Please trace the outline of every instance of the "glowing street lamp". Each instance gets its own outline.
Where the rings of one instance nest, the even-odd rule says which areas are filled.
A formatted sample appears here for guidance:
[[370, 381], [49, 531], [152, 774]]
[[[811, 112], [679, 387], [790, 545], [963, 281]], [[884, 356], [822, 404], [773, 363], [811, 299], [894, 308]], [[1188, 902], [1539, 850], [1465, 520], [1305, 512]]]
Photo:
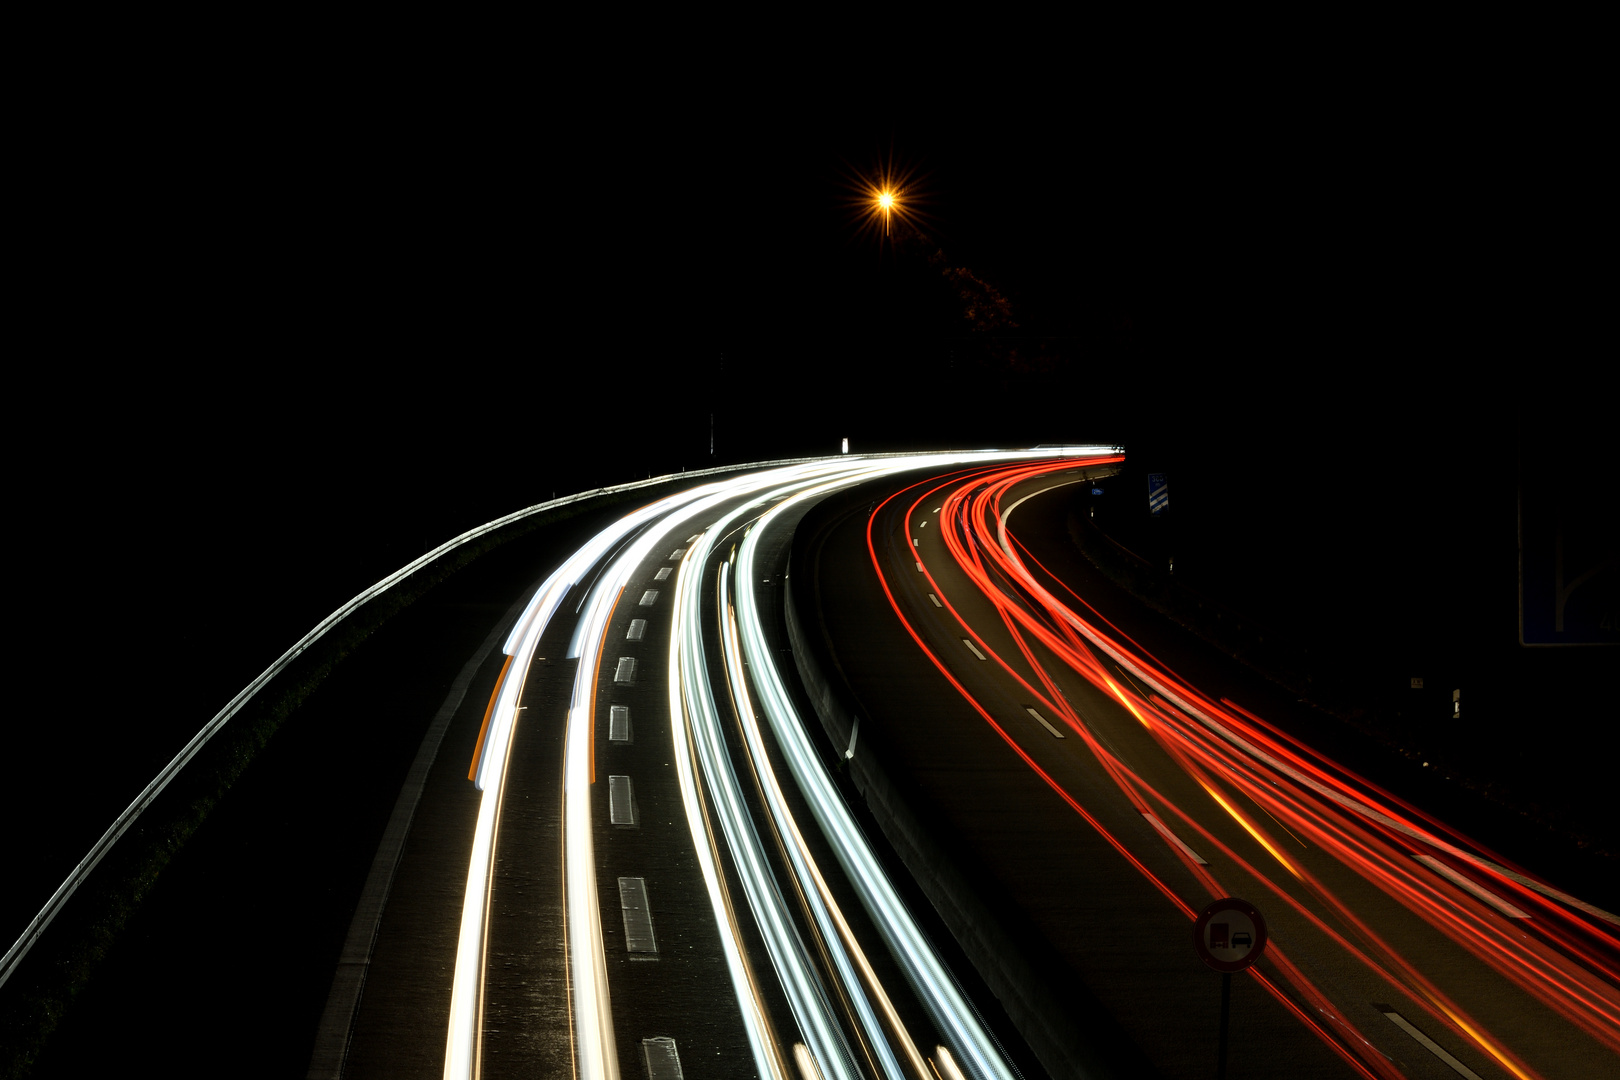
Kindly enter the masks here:
[[920, 208], [928, 204], [927, 194], [910, 168], [896, 168], [892, 161], [865, 173], [848, 174], [849, 197], [845, 205], [856, 219], [861, 231], [875, 234], [884, 248], [894, 244], [894, 224], [897, 217], [903, 225], [927, 218]]

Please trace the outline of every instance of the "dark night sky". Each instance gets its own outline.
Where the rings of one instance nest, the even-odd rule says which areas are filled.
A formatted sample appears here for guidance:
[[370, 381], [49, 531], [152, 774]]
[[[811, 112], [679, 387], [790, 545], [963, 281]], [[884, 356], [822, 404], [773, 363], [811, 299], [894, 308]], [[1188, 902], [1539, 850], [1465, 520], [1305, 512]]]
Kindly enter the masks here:
[[[1329, 80], [1319, 87], [1142, 82], [1108, 88], [1056, 78], [987, 95], [971, 73], [816, 106], [762, 92], [667, 93], [650, 84], [593, 100], [579, 87], [492, 80], [454, 92], [361, 79], [236, 81], [220, 71], [218, 92], [200, 93], [197, 79], [154, 75], [47, 137], [40, 179], [55, 212], [29, 294], [41, 320], [35, 391], [12, 407], [45, 423], [10, 443], [25, 579], [13, 669], [29, 684], [25, 773], [41, 778], [62, 754], [87, 763], [83, 785], [132, 769], [144, 779], [241, 686], [336, 605], [429, 546], [496, 515], [572, 490], [705, 464], [711, 411], [722, 461], [831, 451], [847, 435], [856, 449], [1100, 439], [1119, 442], [1165, 472], [1209, 580], [1266, 590], [1278, 612], [1314, 605], [1317, 625], [1389, 628], [1396, 649], [1511, 650], [1514, 637], [1513, 472], [1520, 429], [1554, 443], [1560, 476], [1584, 471], [1612, 490], [1612, 456], [1590, 457], [1613, 418], [1589, 386], [1599, 291], [1584, 252], [1613, 249], [1596, 193], [1614, 186], [1575, 116], [1494, 77]], [[883, 249], [851, 225], [845, 180], [888, 157], [918, 171], [936, 246], [1005, 295], [1026, 339], [1057, 338], [1041, 371], [991, 371], [933, 271], [918, 257]], [[111, 704], [152, 740], [97, 738]]]

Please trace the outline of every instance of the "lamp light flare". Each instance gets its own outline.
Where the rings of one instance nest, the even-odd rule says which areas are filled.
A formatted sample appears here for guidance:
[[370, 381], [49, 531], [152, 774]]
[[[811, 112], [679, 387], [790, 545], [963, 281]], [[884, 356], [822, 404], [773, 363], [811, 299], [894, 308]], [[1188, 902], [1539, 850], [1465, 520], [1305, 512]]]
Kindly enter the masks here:
[[914, 167], [897, 163], [891, 155], [887, 160], [881, 160], [865, 171], [851, 171], [847, 176], [848, 195], [845, 204], [859, 228], [886, 247], [895, 242], [894, 226], [897, 221], [919, 228], [929, 220], [926, 208], [930, 200], [925, 176]]

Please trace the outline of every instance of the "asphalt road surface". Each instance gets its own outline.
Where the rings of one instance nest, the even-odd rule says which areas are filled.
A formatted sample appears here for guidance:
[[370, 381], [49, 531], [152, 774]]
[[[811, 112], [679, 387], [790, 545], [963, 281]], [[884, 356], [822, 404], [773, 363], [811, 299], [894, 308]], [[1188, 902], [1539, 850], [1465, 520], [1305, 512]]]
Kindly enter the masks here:
[[[1219, 896], [1241, 897], [1262, 910], [1271, 938], [1257, 962], [1232, 982], [1230, 1076], [1599, 1076], [1616, 1069], [1620, 1013], [1614, 916], [1580, 902], [1321, 757], [1243, 704], [1269, 697], [1236, 672], [1217, 673], [1221, 685], [1196, 686], [1179, 677], [1170, 638], [1144, 644], [1085, 604], [1098, 575], [1085, 574], [1065, 534], [1076, 474], [1022, 467], [909, 488], [886, 501], [857, 497], [824, 505], [799, 540], [815, 547], [816, 590], [826, 642], [867, 727], [937, 829], [1032, 958], [1045, 958], [1045, 984], [1094, 1041], [1130, 1043], [1161, 1076], [1209, 1076], [1218, 1055], [1220, 976], [1195, 956], [1191, 917]], [[1130, 1074], [1143, 1066], [1118, 1060], [1101, 1066]]]
[[[1614, 916], [1565, 892], [1311, 747], [1309, 724], [1269, 686], [1164, 625], [1106, 585], [1076, 551], [1076, 492], [1120, 463], [1111, 447], [800, 462], [661, 487], [648, 505], [594, 516], [568, 543], [499, 553], [503, 594], [435, 638], [428, 608], [411, 615], [419, 671], [383, 692], [380, 646], [348, 663], [277, 741], [232, 797], [254, 837], [249, 849], [226, 803], [176, 862], [125, 952], [43, 1074], [65, 1075], [161, 1044], [176, 992], [192, 997], [200, 1070], [237, 1053], [243, 1075], [308, 1060], [310, 1076], [913, 1078], [1213, 1076], [1220, 1053], [1223, 977], [1194, 950], [1194, 917], [1215, 898], [1240, 897], [1264, 916], [1220, 915], [1202, 937], [1206, 957], [1229, 968], [1228, 1076], [1597, 1077], [1620, 1062], [1620, 953]], [[137, 1007], [144, 972], [181, 956], [209, 979], [172, 978]], [[76, 1037], [116, 1014], [119, 1042], [99, 1047]], [[218, 952], [234, 930], [258, 930], [241, 963]], [[286, 1037], [252, 1061], [238, 1051], [274, 1029]], [[220, 877], [256, 915], [221, 909]]]
[[819, 723], [795, 681], [780, 598], [796, 519], [828, 492], [882, 476], [955, 467], [970, 458], [854, 460], [794, 467], [697, 488], [644, 508], [604, 532], [537, 589], [485, 665], [501, 667], [482, 717], [462, 706], [429, 777], [376, 936], [341, 1067], [344, 1076], [487, 1075], [675, 1076], [1013, 1076], [1040, 1068], [849, 792]]

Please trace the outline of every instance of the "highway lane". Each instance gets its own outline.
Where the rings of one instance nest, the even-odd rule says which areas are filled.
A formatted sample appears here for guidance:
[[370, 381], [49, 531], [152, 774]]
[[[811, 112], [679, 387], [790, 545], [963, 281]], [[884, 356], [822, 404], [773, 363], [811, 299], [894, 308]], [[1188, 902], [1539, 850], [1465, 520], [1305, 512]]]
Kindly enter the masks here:
[[[833, 461], [786, 467], [692, 487], [628, 515], [583, 548], [541, 586], [514, 627], [468, 775], [482, 788], [464, 899], [444, 1058], [446, 1078], [570, 1065], [579, 1076], [662, 1075], [684, 1060], [707, 1075], [861, 1077], [1012, 1077], [1005, 1055], [905, 902], [831, 781], [765, 641], [754, 560], [760, 538], [833, 490], [882, 475], [1009, 458], [1004, 454]], [[495, 915], [517, 909], [550, 922], [532, 930], [562, 945], [526, 946]], [[559, 1062], [561, 1042], [518, 1035], [526, 1027], [558, 1014], [568, 1019], [568, 1060]], [[517, 792], [530, 804], [560, 772], [560, 808], [514, 816]], [[561, 863], [561, 888], [537, 882], [545, 873], [502, 871], [516, 861], [539, 867]], [[521, 744], [516, 733], [535, 725], [550, 735]], [[518, 898], [548, 893], [560, 911]], [[573, 680], [563, 709], [560, 680]], [[553, 662], [566, 633], [563, 667]]]
[[915, 629], [910, 654], [870, 631], [883, 605], [841, 589], [819, 592], [838, 660], [876, 731], [975, 862], [1005, 889], [1004, 914], [1033, 926], [1031, 947], [1050, 947], [1126, 1035], [1167, 1075], [1202, 1075], [1214, 1055], [1211, 977], [1193, 961], [1185, 921], [1213, 895], [1232, 892], [1259, 903], [1274, 923], [1276, 944], [1239, 996], [1233, 1056], [1259, 1075], [1459, 1075], [1413, 1033], [1477, 1075], [1595, 1075], [1615, 1062], [1613, 927], [1603, 917], [1492, 869], [1502, 861], [1291, 745], [1260, 723], [1180, 683], [1157, 662], [1060, 610], [1061, 585], [1018, 565], [1014, 508], [1031, 490], [1074, 479], [1006, 477], [992, 483], [918, 488], [869, 515], [852, 508], [828, 545], [831, 573], [846, 582], [863, 562], [881, 575], [894, 602], [887, 626]]
[[[858, 1076], [1007, 1075], [1009, 1057], [1029, 1063], [995, 1008], [862, 814], [847, 803], [868, 761], [891, 756], [958, 863], [989, 893], [983, 927], [947, 922], [979, 963], [994, 922], [1022, 950], [1018, 980], [983, 974], [1055, 1075], [1104, 1075], [1203, 1074], [1213, 1052], [1216, 979], [1192, 958], [1185, 921], [1214, 885], [1255, 899], [1275, 920], [1280, 948], [1260, 969], [1278, 993], [1242, 978], [1235, 991], [1233, 1070], [1282, 1075], [1458, 1075], [1418, 1035], [1480, 1075], [1576, 1075], [1612, 1064], [1605, 1027], [1613, 980], [1566, 966], [1580, 947], [1613, 948], [1602, 925], [1557, 923], [1548, 911], [1592, 912], [1493, 869], [1506, 863], [1391, 803], [1380, 810], [1406, 832], [1349, 808], [1210, 731], [1205, 712], [1319, 787], [1345, 778], [1227, 705], [1178, 682], [1149, 658], [1115, 655], [1040, 600], [1040, 590], [1077, 603], [1033, 569], [1028, 583], [1011, 562], [1030, 491], [1077, 479], [1072, 458], [1051, 476], [925, 488], [884, 503], [908, 484], [1006, 468], [1016, 455], [833, 462], [707, 491], [680, 491], [582, 555], [571, 576], [535, 590], [457, 712], [402, 856], [349, 1046], [348, 1075], [549, 1074], [638, 1075], [679, 1055], [690, 1075]], [[782, 613], [788, 547], [816, 547], [837, 660], [862, 699], [861, 726], [829, 738], [793, 683]], [[1323, 850], [1336, 842], [1405, 867], [1401, 888]], [[1500, 970], [1507, 951], [1543, 968], [1540, 989]], [[1031, 999], [1046, 996], [1068, 1043], [1031, 1021]], [[939, 667], [917, 647], [878, 586], [878, 570]], [[1480, 892], [1532, 916], [1527, 927]], [[1004, 740], [973, 704], [1003, 722]], [[452, 989], [458, 967], [476, 984]], [[1077, 638], [1092, 653], [1070, 663]], [[1496, 953], [1469, 948], [1484, 933]]]
[[[531, 532], [488, 553], [382, 624], [305, 699], [162, 872], [36, 1066], [35, 1075], [102, 1075], [133, 1059], [162, 1060], [165, 1074], [297, 1075], [305, 1069], [351, 916], [403, 782], [457, 675], [542, 565], [569, 552], [597, 527], [574, 539], [595, 508], [576, 518]], [[414, 967], [406, 972], [386, 958], [403, 989], [426, 1006], [428, 979], [437, 979], [437, 942], [419, 884], [432, 889], [423, 849], [455, 844], [456, 801], [430, 784], [423, 798], [386, 913], [399, 917], [383, 934], [407, 929], [403, 952]], [[459, 727], [452, 725], [439, 756], [457, 790], [471, 792]], [[462, 702], [475, 735], [499, 662], [475, 674]], [[433, 1005], [433, 1068], [442, 1069], [443, 1007]], [[367, 981], [367, 1001], [376, 1005], [392, 977], [376, 969]], [[174, 1052], [174, 1033], [184, 1027], [184, 1053]], [[452, 915], [446, 936], [453, 957], [455, 923]]]
[[[324, 1010], [351, 1025], [323, 1042], [311, 1074], [423, 1076], [470, 1068], [473, 1073], [642, 1075], [651, 1054], [682, 1054], [699, 1075], [941, 1076], [1002, 1076], [998, 1049], [967, 1001], [929, 939], [882, 881], [882, 853], [844, 851], [837, 815], [806, 797], [780, 745], [782, 714], [760, 698], [758, 615], [757, 590], [780, 591], [778, 572], [735, 568], [746, 537], [768, 538], [782, 556], [788, 510], [754, 533], [759, 517], [806, 487], [952, 465], [945, 459], [844, 459], [706, 494], [661, 487], [678, 495], [580, 560], [578, 574], [532, 593], [558, 599], [549, 617], [482, 595], [472, 641], [428, 665], [446, 670], [399, 700], [358, 660], [337, 671], [347, 693], [313, 725], [295, 718], [229, 803], [254, 814], [275, 848], [236, 849], [228, 808], [210, 818], [211, 844], [191, 843], [183, 856], [205, 879], [226, 849], [243, 894], [255, 897], [250, 963], [217, 954], [242, 928], [206, 882], [164, 877], [185, 886], [142, 955], [158, 958], [125, 972], [105, 1010], [128, 1015], [126, 1045], [148, 1047], [173, 1025], [168, 1003], [197, 989], [182, 970], [156, 982], [176, 989], [132, 1007], [151, 970], [185, 954], [207, 959], [207, 989], [187, 1015], [212, 1018], [198, 1038], [215, 1052], [173, 1065], [177, 1074], [235, 1059], [245, 1033], [276, 1050], [238, 1063], [241, 1072], [286, 1074], [288, 1057], [307, 1052], [341, 943], [359, 1006]], [[401, 847], [390, 857], [380, 922], [368, 923], [347, 905], [379, 858], [369, 847], [334, 875], [330, 858], [310, 859], [323, 834], [393, 832], [389, 811], [414, 757], [430, 765]], [[319, 938], [289, 948], [301, 923], [281, 913], [320, 908]], [[68, 1075], [99, 1052], [84, 1039], [58, 1059]], [[367, 797], [334, 821], [321, 810], [351, 788]], [[499, 650], [477, 645], [505, 610], [512, 622]], [[593, 1025], [595, 1065], [581, 1068], [582, 1030]], [[615, 706], [627, 709], [624, 740], [614, 739]], [[515, 581], [550, 568], [502, 566]], [[851, 883], [843, 860], [852, 859], [871, 880]], [[361, 654], [388, 671], [387, 649]], [[600, 978], [586, 994], [581, 962]], [[653, 949], [630, 947], [638, 930]], [[621, 658], [636, 662], [620, 683]]]

